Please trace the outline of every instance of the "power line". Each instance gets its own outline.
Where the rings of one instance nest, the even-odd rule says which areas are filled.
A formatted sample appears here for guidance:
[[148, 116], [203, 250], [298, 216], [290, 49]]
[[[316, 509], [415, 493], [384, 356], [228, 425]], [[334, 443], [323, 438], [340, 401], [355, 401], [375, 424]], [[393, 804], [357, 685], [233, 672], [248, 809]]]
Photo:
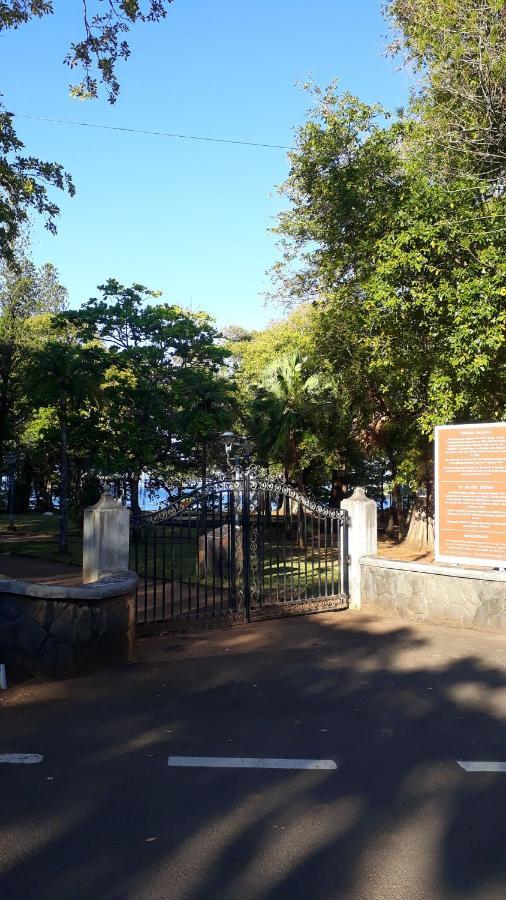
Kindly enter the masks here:
[[293, 150], [294, 148], [286, 145], [282, 145], [222, 138], [215, 138], [206, 136], [175, 133], [118, 126], [106, 125], [95, 123], [65, 120], [13, 113], [12, 115], [18, 118], [33, 121], [40, 121], [54, 124], [92, 128], [122, 132], [148, 135], [172, 138], [176, 139], [200, 141], [226, 144], [284, 150]]

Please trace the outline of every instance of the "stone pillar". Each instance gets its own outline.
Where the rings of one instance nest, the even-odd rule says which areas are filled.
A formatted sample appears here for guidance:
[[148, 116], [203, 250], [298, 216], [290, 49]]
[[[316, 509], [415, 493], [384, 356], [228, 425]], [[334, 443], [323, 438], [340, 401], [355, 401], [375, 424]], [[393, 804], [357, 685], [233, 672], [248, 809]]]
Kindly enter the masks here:
[[107, 573], [126, 572], [129, 568], [129, 524], [130, 510], [122, 506], [108, 493], [103, 493], [99, 501], [93, 506], [86, 509], [84, 515], [83, 554], [83, 584], [94, 582]]
[[349, 570], [350, 604], [350, 609], [361, 609], [360, 583], [361, 582], [360, 557], [368, 555], [375, 555], [377, 551], [377, 507], [374, 500], [368, 499], [363, 488], [357, 487], [351, 497], [342, 501], [341, 508], [347, 510], [350, 518], [349, 537], [349, 555], [350, 559]]

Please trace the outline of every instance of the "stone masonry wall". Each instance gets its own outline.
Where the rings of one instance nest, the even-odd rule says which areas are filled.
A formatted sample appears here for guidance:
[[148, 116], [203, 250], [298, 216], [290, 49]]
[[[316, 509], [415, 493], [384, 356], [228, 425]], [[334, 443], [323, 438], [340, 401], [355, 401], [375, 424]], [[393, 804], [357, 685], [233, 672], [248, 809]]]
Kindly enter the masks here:
[[19, 680], [35, 675], [46, 677], [67, 677], [84, 673], [101, 666], [129, 661], [133, 658], [135, 635], [135, 576], [127, 575], [104, 578], [93, 584], [79, 588], [66, 588], [49, 585], [35, 585], [17, 581], [0, 581], [0, 661], [5, 663], [9, 680]]
[[413, 620], [476, 627], [496, 631], [506, 631], [506, 573], [492, 570], [476, 570], [437, 565], [406, 563], [372, 557], [366, 557], [361, 559], [361, 604], [363, 609], [375, 608]]

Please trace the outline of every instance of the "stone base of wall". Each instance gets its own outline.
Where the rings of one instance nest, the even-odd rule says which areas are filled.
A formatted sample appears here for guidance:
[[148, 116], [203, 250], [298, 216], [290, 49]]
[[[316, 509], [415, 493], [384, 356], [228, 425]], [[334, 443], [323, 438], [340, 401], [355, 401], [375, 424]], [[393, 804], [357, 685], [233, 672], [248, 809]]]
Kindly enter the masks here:
[[497, 571], [468, 569], [450, 566], [408, 563], [374, 557], [362, 557], [361, 562], [361, 605], [363, 609], [374, 608], [412, 620], [475, 627], [496, 631], [506, 631], [506, 573]]
[[78, 587], [33, 584], [14, 580], [0, 580], [0, 660], [6, 667], [8, 680], [18, 681], [35, 675], [53, 678], [68, 677], [86, 673], [99, 667], [130, 661], [135, 657], [135, 593], [137, 576], [132, 573], [120, 573], [106, 576], [91, 584]]

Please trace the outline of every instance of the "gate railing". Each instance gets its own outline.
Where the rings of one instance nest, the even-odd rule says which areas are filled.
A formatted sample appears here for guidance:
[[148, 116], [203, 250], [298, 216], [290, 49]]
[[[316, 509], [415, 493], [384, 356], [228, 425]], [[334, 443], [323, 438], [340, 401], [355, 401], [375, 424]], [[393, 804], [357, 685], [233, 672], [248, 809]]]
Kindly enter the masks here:
[[325, 507], [278, 479], [247, 470], [208, 483], [156, 512], [146, 512], [131, 519], [132, 531], [130, 566], [138, 573], [137, 615], [139, 624], [195, 622], [220, 619], [237, 620], [344, 607], [348, 602], [348, 517], [345, 511]]

